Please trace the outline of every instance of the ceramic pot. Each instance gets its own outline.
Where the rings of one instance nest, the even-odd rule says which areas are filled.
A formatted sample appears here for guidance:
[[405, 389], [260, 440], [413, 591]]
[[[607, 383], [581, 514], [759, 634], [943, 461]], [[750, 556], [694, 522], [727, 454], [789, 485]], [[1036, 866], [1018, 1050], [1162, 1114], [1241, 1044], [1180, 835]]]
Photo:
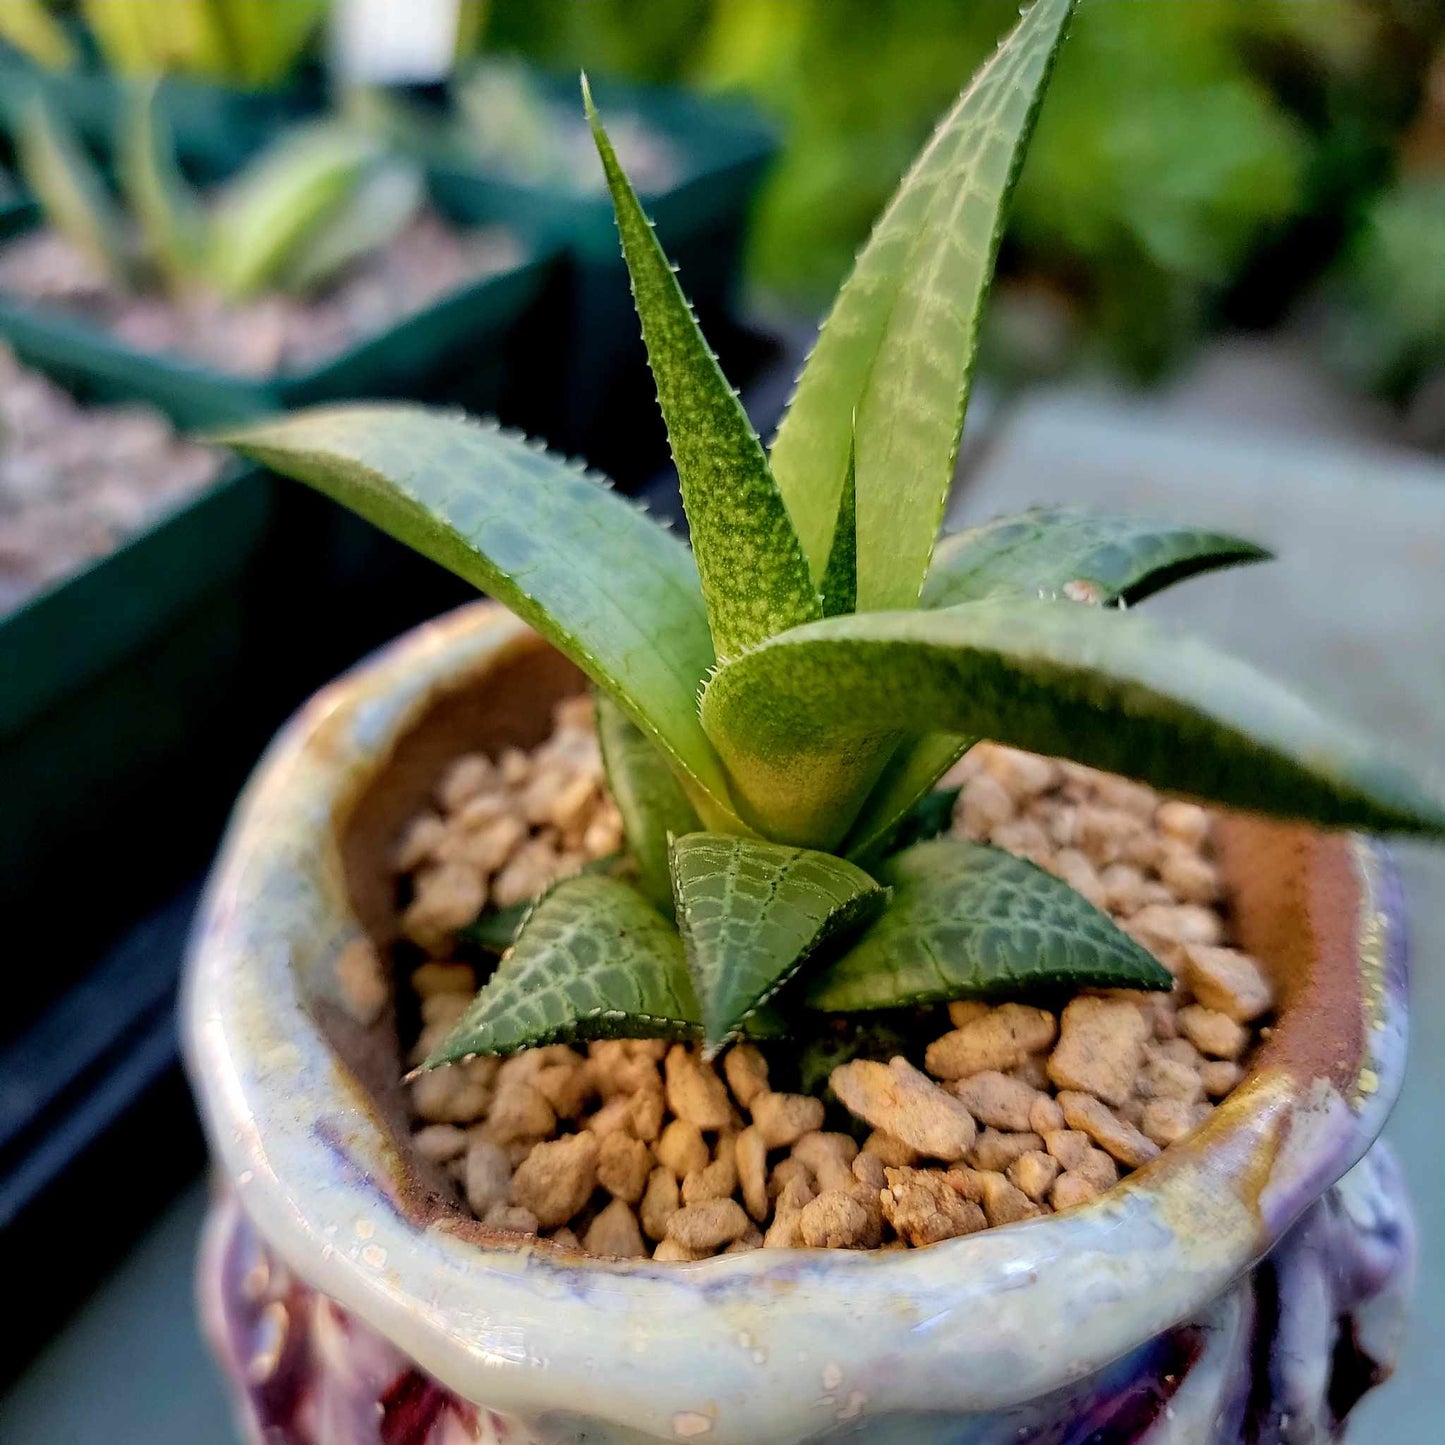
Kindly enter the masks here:
[[1375, 1140], [1402, 1080], [1406, 1021], [1404, 934], [1395, 875], [1375, 842], [1242, 818], [1224, 819], [1218, 840], [1243, 946], [1270, 966], [1282, 996], [1278, 1020], [1249, 1077], [1197, 1133], [1093, 1203], [1065, 1213], [905, 1252], [758, 1251], [686, 1265], [588, 1260], [517, 1242], [462, 1215], [407, 1149], [394, 1019], [362, 1031], [336, 1003], [332, 960], [363, 929], [384, 945], [395, 932], [386, 850], [457, 752], [540, 742], [554, 702], [581, 685], [576, 670], [502, 610], [479, 603], [420, 628], [322, 693], [281, 733], [243, 795], [206, 896], [190, 955], [185, 1012], [186, 1053], [222, 1181], [200, 1267], [203, 1314], [252, 1441], [291, 1445], [456, 1445], [480, 1441], [613, 1442], [694, 1439], [737, 1445], [852, 1438], [883, 1442], [1142, 1442], [1196, 1445], [1327, 1440], [1359, 1394], [1390, 1369], [1411, 1265], [1412, 1233], [1393, 1163]]

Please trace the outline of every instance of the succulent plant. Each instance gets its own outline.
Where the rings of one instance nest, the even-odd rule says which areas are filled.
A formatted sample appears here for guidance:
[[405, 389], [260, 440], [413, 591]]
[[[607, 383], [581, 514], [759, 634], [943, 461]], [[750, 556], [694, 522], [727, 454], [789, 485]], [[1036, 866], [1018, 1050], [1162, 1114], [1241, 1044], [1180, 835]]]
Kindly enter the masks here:
[[498, 428], [417, 407], [356, 405], [299, 412], [225, 437], [244, 452], [327, 493], [507, 603], [596, 682], [604, 758], [636, 871], [595, 872], [557, 883], [528, 910], [489, 983], [427, 1066], [549, 1042], [615, 1036], [701, 1038], [712, 1051], [739, 1035], [806, 1034], [808, 1011], [866, 1011], [1060, 985], [1168, 988], [1165, 969], [1067, 885], [1017, 857], [940, 834], [950, 803], [933, 785], [972, 742], [984, 737], [1131, 775], [1166, 790], [1326, 825], [1442, 833], [1445, 805], [1355, 737], [1249, 667], [1139, 618], [1125, 605], [1190, 574], [1266, 556], [1239, 538], [1127, 517], [1036, 511], [937, 540], [958, 448], [981, 312], [1008, 198], [1074, 0], [1038, 0], [945, 117], [883, 215], [829, 314], [772, 448], [766, 451], [713, 357], [589, 101], [585, 102], [609, 184], [690, 528], [691, 548], [593, 476]]
[[338, 122], [320, 121], [293, 127], [205, 200], [190, 186], [177, 161], [173, 141], [155, 102], [154, 86], [137, 87], [130, 100], [116, 151], [120, 201], [72, 131], [37, 90], [24, 100], [16, 139], [20, 168], [51, 225], [123, 286], [141, 287], [155, 280], [170, 288], [210, 287], [237, 301], [270, 289], [304, 292], [319, 288], [354, 261], [389, 242], [409, 221], [423, 200], [424, 181], [418, 165], [394, 154], [380, 141]]

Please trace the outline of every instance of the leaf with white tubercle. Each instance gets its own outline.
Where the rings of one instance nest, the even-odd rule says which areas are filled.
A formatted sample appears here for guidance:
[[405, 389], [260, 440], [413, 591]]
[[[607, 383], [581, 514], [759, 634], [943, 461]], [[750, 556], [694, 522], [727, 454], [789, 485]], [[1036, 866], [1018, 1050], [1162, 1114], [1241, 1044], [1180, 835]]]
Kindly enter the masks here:
[[512, 435], [455, 414], [411, 405], [356, 404], [308, 409], [215, 437], [282, 474], [304, 481], [504, 603], [569, 657], [617, 702], [658, 747], [715, 817], [735, 821], [728, 782], [698, 720], [696, 690], [713, 663], [713, 650], [693, 559], [685, 544], [586, 471]]
[[1037, 0], [942, 121], [881, 216], [825, 322], [771, 450], [770, 462], [816, 577], [826, 566], [856, 427], [857, 605], [863, 610], [915, 606], [940, 524], [957, 456], [982, 312], [1010, 196], [1073, 0]]
[[[1037, 509], [943, 537], [935, 553], [919, 605], [929, 609], [999, 595], [1103, 605], [1118, 602], [1137, 603], [1166, 587], [1217, 568], [1267, 560], [1272, 554], [1255, 544], [1227, 534], [1140, 517], [1089, 513], [1067, 509]], [[975, 740], [961, 735], [929, 734], [900, 743], [864, 804], [844, 847], [849, 856], [863, 855], [880, 845], [901, 817]]]
[[956, 838], [940, 838], [901, 850], [878, 866], [878, 878], [894, 890], [885, 911], [849, 950], [810, 981], [806, 996], [809, 1007], [834, 1013], [897, 1008], [962, 998], [1015, 997], [1030, 990], [1092, 987], [1169, 990], [1174, 979], [1158, 960], [1068, 885], [1033, 864], [1001, 850]]
[[1223, 533], [1143, 517], [1059, 509], [1035, 509], [943, 537], [935, 552], [919, 605], [936, 609], [997, 595], [1102, 604], [1118, 601], [1134, 604], [1169, 585], [1217, 568], [1269, 560], [1273, 554], [1251, 542]]
[[694, 833], [673, 840], [672, 865], [677, 917], [696, 994], [700, 1001], [707, 1049], [715, 1053], [742, 1028], [747, 1020], [791, 981], [825, 947], [867, 921], [883, 904], [887, 892], [858, 867], [832, 855], [731, 835]]
[[736, 394], [719, 367], [598, 118], [583, 77], [585, 107], [611, 193], [638, 314], [676, 467], [717, 655], [725, 659], [782, 630], [822, 616], [822, 606], [794, 527], [768, 466], [766, 454]]
[[1162, 789], [1325, 826], [1445, 834], [1445, 804], [1430, 788], [1384, 758], [1350, 729], [1326, 720], [1278, 683], [1196, 639], [1154, 626], [1137, 613], [995, 598], [936, 611], [865, 614], [827, 619], [774, 639], [714, 673], [703, 698], [703, 722], [729, 770], [739, 803], [768, 835], [815, 847], [836, 847], [842, 797], [863, 796], [902, 733], [923, 729], [982, 737], [1142, 779]]

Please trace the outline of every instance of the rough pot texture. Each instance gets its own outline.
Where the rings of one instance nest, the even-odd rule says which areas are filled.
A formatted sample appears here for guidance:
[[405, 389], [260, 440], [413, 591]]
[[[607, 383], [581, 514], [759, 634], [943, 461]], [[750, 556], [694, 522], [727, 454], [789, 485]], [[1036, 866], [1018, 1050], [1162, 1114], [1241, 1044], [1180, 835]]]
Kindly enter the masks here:
[[1413, 1243], [1394, 1168], [1379, 1145], [1360, 1166], [1400, 1086], [1405, 1036], [1404, 937], [1393, 873], [1374, 843], [1230, 818], [1218, 839], [1242, 945], [1267, 964], [1281, 991], [1277, 1023], [1248, 1077], [1201, 1129], [1095, 1201], [1069, 1211], [903, 1253], [767, 1250], [687, 1264], [591, 1259], [516, 1239], [457, 1213], [409, 1149], [393, 1031], [354, 1026], [336, 1000], [336, 956], [364, 931], [383, 944], [396, 933], [385, 856], [450, 757], [539, 742], [556, 700], [579, 687], [577, 673], [504, 612], [479, 603], [419, 630], [318, 697], [279, 738], [244, 795], [196, 928], [184, 1020], [189, 1061], [225, 1186], [202, 1259], [202, 1307], [253, 1438], [333, 1445], [349, 1442], [792, 1440], [1230, 1442], [1249, 1437], [1318, 1441], [1392, 1361]]

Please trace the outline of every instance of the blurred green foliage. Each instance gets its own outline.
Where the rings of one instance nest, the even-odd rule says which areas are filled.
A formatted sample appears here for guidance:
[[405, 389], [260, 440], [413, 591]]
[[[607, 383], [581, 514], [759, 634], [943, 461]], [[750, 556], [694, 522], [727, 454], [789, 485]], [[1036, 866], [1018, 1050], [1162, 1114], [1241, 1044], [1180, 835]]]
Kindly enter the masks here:
[[[1445, 24], [1439, 0], [1083, 0], [1013, 206], [993, 336], [994, 364], [1045, 365], [1079, 343], [1101, 349], [1137, 375], [1155, 374], [1221, 311], [1247, 321], [1272, 321], [1349, 240], [1392, 175], [1395, 141], [1418, 107], [1423, 75]], [[963, 77], [975, 67], [1017, 16], [1017, 0], [693, 0], [667, 4], [598, 0], [566, 5], [494, 0], [487, 43], [550, 63], [746, 92], [779, 121], [786, 147], [760, 209], [751, 258], [755, 283], [807, 306], [819, 305], [843, 276], [880, 205]]]

